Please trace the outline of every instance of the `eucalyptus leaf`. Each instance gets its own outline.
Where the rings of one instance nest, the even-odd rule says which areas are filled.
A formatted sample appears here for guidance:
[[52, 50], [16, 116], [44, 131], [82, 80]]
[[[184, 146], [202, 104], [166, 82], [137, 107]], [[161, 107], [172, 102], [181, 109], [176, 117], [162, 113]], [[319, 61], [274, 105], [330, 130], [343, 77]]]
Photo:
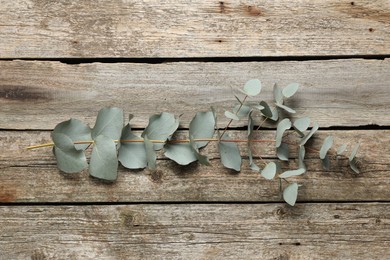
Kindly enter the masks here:
[[[72, 118], [72, 119], [62, 122], [56, 125], [52, 133], [55, 134], [60, 134], [58, 133], [64, 134], [69, 137], [72, 141], [73, 143], [79, 141], [90, 141], [92, 140], [90, 127], [85, 124], [79, 120], [75, 119]], [[84, 150], [91, 144], [75, 144], [74, 147], [77, 150]]]
[[275, 177], [277, 170], [277, 165], [273, 162], [271, 162], [267, 164], [261, 172], [261, 175], [266, 179], [271, 180]]
[[261, 112], [265, 117], [270, 118], [273, 116], [272, 110], [271, 109], [268, 104], [264, 101], [262, 101], [261, 100], [260, 105], [265, 108], [261, 110]]
[[299, 88], [299, 84], [297, 83], [291, 83], [288, 85], [284, 88], [283, 87], [282, 93], [284, 97], [288, 98], [294, 95]]
[[112, 138], [104, 135], [98, 135], [94, 140], [94, 144], [91, 155], [89, 171], [90, 175], [97, 178], [110, 181], [113, 181], [117, 179], [118, 160], [117, 157], [116, 145]]
[[52, 133], [52, 137], [55, 145], [53, 150], [56, 158], [58, 168], [62, 171], [66, 173], [75, 173], [79, 172], [83, 170], [88, 166], [86, 158], [83, 150], [77, 150], [71, 138], [65, 134], [61, 133]]
[[352, 151], [349, 157], [349, 161], [352, 161], [355, 157], [358, 151], [360, 144], [361, 143], [357, 143], [352, 150]]
[[[166, 112], [161, 112], [163, 113], [152, 115], [149, 119], [149, 124], [144, 130], [141, 136], [144, 137], [147, 135], [149, 140], [156, 140], [165, 141], [170, 138], [177, 129], [179, 125], [179, 120], [174, 117], [174, 115]], [[159, 150], [164, 147], [164, 143], [153, 143], [154, 150]]]
[[124, 124], [124, 117], [123, 110], [115, 107], [109, 108], [104, 108], [99, 111], [97, 117], [94, 128], [92, 130], [92, 138], [95, 140], [99, 135], [103, 135], [114, 140], [120, 139], [122, 129]]
[[284, 161], [288, 161], [289, 157], [289, 153], [288, 144], [282, 143], [281, 144], [278, 148], [277, 146], [277, 155], [280, 160]]
[[290, 170], [283, 172], [280, 176], [279, 174], [279, 178], [287, 178], [293, 176], [297, 176], [302, 174], [306, 172], [307, 171], [303, 168], [300, 168], [295, 170]]
[[302, 145], [299, 146], [298, 156], [298, 160], [299, 168], [305, 169], [305, 170], [307, 169], [305, 163], [304, 164], [305, 152], [305, 147]]
[[247, 81], [243, 88], [242, 92], [249, 96], [254, 96], [258, 95], [261, 91], [261, 84], [260, 80], [256, 79], [252, 79], [248, 81]]
[[190, 143], [185, 143], [169, 144], [169, 143], [164, 146], [165, 153], [164, 153], [166, 157], [172, 160], [181, 165], [187, 165], [197, 160]]
[[324, 170], [328, 171], [330, 168], [330, 159], [328, 155], [326, 155], [322, 160], [321, 158], [321, 162]]
[[298, 184], [296, 183], [291, 183], [284, 189], [283, 194], [283, 198], [285, 201], [287, 203], [292, 206], [294, 206], [296, 202], [298, 193]]
[[253, 133], [254, 123], [251, 112], [248, 116], [248, 124], [247, 128], [248, 142], [249, 142], [251, 137]]
[[282, 166], [280, 161], [276, 161], [274, 162], [276, 166], [276, 173], [281, 173], [282, 171]]
[[319, 127], [318, 123], [315, 122], [312, 128], [309, 133], [302, 138], [299, 144], [299, 145], [303, 145], [306, 144], [306, 143], [318, 129]]
[[[248, 106], [249, 105], [245, 105], [239, 106], [241, 105], [236, 105], [233, 109], [233, 114], [235, 114], [239, 119], [246, 118], [247, 118], [249, 114], [252, 110], [252, 107]], [[235, 118], [234, 120], [236, 120]]]
[[337, 151], [337, 155], [340, 155], [346, 150], [347, 146], [346, 144], [342, 144], [338, 149]]
[[218, 147], [221, 158], [221, 161], [223, 165], [227, 168], [233, 169], [240, 172], [242, 159], [241, 160], [240, 152], [236, 143], [232, 142], [225, 142], [222, 140], [231, 140], [226, 132], [222, 137], [220, 141], [218, 143]]
[[356, 158], [355, 158], [349, 161], [350, 168], [356, 173], [359, 174], [360, 172], [360, 170], [358, 168]]
[[118, 152], [118, 159], [125, 168], [132, 169], [136, 169], [145, 168], [147, 165], [146, 152], [144, 143], [142, 138], [136, 135], [132, 132], [129, 123], [123, 128], [122, 133], [121, 140], [132, 141], [136, 142], [122, 142]]
[[319, 153], [320, 157], [320, 159], [325, 159], [325, 157], [328, 151], [331, 147], [333, 144], [333, 137], [331, 136], [327, 136], [324, 140], [324, 141]]
[[240, 120], [238, 116], [235, 114], [229, 111], [225, 111], [225, 113], [224, 113], [227, 118], [238, 121], [239, 120]]
[[253, 158], [252, 152], [249, 146], [248, 145], [248, 149], [249, 165], [250, 169], [254, 170], [252, 171], [260, 172], [261, 169], [254, 163]]
[[147, 135], [145, 135], [144, 138], [145, 151], [146, 151], [147, 166], [149, 169], [154, 170], [156, 169], [156, 160], [157, 158], [154, 146]]
[[278, 104], [283, 104], [283, 97], [282, 90], [275, 82], [273, 89], [274, 98], [277, 105]]
[[192, 148], [196, 151], [194, 153], [199, 163], [203, 165], [210, 166], [211, 166], [211, 164], [207, 156], [200, 154], [194, 147]]
[[254, 104], [252, 105], [250, 105], [250, 107], [256, 109], [260, 111], [262, 111], [265, 107], [260, 105]]
[[303, 132], [306, 131], [310, 124], [310, 118], [308, 117], [302, 117], [304, 118], [300, 118], [294, 121], [293, 126], [302, 137], [304, 135]]
[[275, 107], [272, 111], [272, 117], [270, 119], [276, 122], [279, 118], [279, 113], [277, 107]]
[[276, 106], [280, 108], [281, 108], [287, 112], [293, 114], [297, 112], [293, 109], [289, 107], [282, 104], [280, 104], [276, 103]]
[[278, 147], [281, 145], [283, 135], [285, 131], [291, 128], [291, 123], [290, 119], [286, 118], [284, 119], [278, 123], [276, 134], [276, 140], [275, 144], [277, 148]]
[[200, 164], [208, 166], [211, 166], [211, 164], [207, 156], [200, 154], [198, 148], [197, 149], [196, 145], [194, 141], [194, 139], [190, 134], [190, 145], [192, 149], [192, 151], [196, 158], [199, 162]]
[[[198, 112], [195, 116], [191, 121], [189, 127], [189, 135], [193, 137], [195, 139], [209, 139], [213, 137], [215, 129], [215, 119], [212, 111], [207, 111], [209, 112]], [[209, 141], [204, 141], [200, 142], [195, 142], [196, 148], [201, 148], [207, 145]]]

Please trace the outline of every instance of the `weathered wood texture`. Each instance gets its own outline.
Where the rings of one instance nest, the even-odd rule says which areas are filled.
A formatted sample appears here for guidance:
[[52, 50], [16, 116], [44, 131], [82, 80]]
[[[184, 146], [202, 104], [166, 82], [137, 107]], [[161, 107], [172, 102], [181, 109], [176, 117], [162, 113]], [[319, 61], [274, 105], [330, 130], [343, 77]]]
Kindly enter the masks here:
[[68, 65], [57, 62], [23, 61], [0, 61], [0, 82], [0, 129], [52, 129], [58, 123], [71, 117], [80, 119], [93, 125], [98, 111], [102, 106], [115, 106], [123, 108], [125, 112], [134, 114], [133, 127], [145, 127], [150, 115], [164, 111], [171, 112], [177, 115], [183, 114], [181, 120], [183, 127], [187, 126], [196, 111], [208, 110], [212, 105], [218, 110], [220, 127], [226, 125], [227, 120], [223, 115], [224, 109], [231, 109], [236, 102], [233, 88], [241, 88], [248, 79], [259, 78], [263, 83], [262, 95], [254, 100], [272, 101], [272, 86], [276, 82], [283, 86], [292, 82], [300, 82], [301, 90], [287, 103], [297, 110], [296, 117], [308, 116], [315, 120], [322, 126], [355, 126], [371, 124], [390, 125], [389, 109], [390, 105], [390, 60], [355, 60], [337, 60], [292, 62], [209, 63], [187, 62], [183, 63], [149, 64], [120, 63], [110, 64], [97, 63], [77, 65]]
[[238, 0], [222, 1], [199, 0], [193, 1], [125, 1], [121, 0], [109, 1], [81, 1], [19, 0], [12, 1], [0, 0], [0, 58], [117, 57], [208, 57], [279, 56], [344, 55], [389, 54], [390, 46], [390, 2], [386, 0], [372, 1], [368, 0], [350, 1], [343, 0], [263, 1], [259, 0], [245, 1]]
[[[215, 143], [210, 143], [203, 152], [211, 158], [212, 167], [201, 166], [196, 163], [186, 166], [179, 166], [174, 162], [166, 160], [160, 154], [156, 171], [143, 170], [133, 171], [120, 167], [118, 180], [114, 183], [105, 183], [89, 177], [87, 171], [80, 174], [61, 174], [57, 168], [50, 148], [28, 151], [24, 149], [27, 145], [50, 141], [49, 132], [3, 131], [0, 135], [0, 149], [7, 152], [0, 153], [0, 202], [92, 202], [158, 202], [169, 201], [173, 202], [236, 201], [261, 201], [266, 202], [281, 201], [278, 180], [267, 181], [259, 174], [248, 169], [248, 161], [244, 160], [241, 174], [223, 168], [219, 161], [219, 157]], [[332, 161], [332, 168], [330, 172], [323, 171], [317, 152], [307, 152], [307, 161], [308, 173], [296, 179], [301, 185], [298, 201], [390, 201], [390, 151], [388, 146], [390, 134], [389, 130], [375, 131], [321, 131], [310, 146], [318, 150], [324, 138], [331, 133], [335, 138], [335, 147], [344, 143], [352, 145], [360, 141], [361, 147], [358, 157], [361, 162], [361, 174], [354, 174], [349, 170], [347, 160]], [[255, 157], [261, 156], [268, 161], [275, 158], [274, 143], [252, 144]], [[283, 168], [297, 168], [296, 147], [290, 147], [292, 160], [288, 163], [282, 164]], [[274, 139], [274, 131], [263, 131], [253, 137], [260, 139]], [[246, 133], [238, 131], [229, 133], [234, 138], [246, 139]], [[240, 146], [244, 159], [247, 154], [244, 143]], [[293, 142], [294, 136], [290, 134], [286, 141]], [[257, 160], [260, 166], [262, 161]]]
[[262, 205], [258, 204], [237, 204], [223, 205], [219, 204], [199, 205], [146, 205], [112, 206], [46, 206], [0, 207], [0, 249], [2, 259], [166, 259], [389, 259], [390, 233], [389, 203], [368, 203], [343, 205], [335, 204], [303, 204], [293, 208], [278, 203]]

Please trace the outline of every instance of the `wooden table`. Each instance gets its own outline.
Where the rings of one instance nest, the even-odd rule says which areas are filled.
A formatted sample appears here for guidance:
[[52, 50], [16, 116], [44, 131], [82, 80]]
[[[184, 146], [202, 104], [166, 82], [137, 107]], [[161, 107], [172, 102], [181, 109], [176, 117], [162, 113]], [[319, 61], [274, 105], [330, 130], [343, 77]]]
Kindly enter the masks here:
[[[207, 0], [181, 1], [136, 1], [128, 0], [98, 1], [0, 0], [0, 259], [336, 259], [390, 259], [390, 30], [390, 0], [341, 1], [337, 0], [269, 1], [211, 1]], [[215, 107], [219, 116], [218, 127], [223, 128], [228, 120], [223, 117], [223, 111], [235, 104], [234, 90], [253, 77], [263, 82], [262, 100], [272, 101], [272, 83], [283, 85], [298, 81], [302, 87], [289, 104], [297, 110], [297, 117], [308, 116], [317, 121], [321, 127], [312, 145], [318, 149], [323, 139], [332, 133], [336, 144], [361, 142], [359, 157], [362, 173], [354, 174], [344, 164], [333, 167], [330, 171], [323, 171], [317, 154], [307, 154], [308, 173], [296, 179], [302, 184], [295, 207], [287, 206], [280, 197], [278, 180], [269, 181], [249, 169], [244, 145], [240, 146], [244, 160], [242, 172], [235, 174], [221, 166], [215, 143], [210, 143], [204, 152], [211, 157], [212, 167], [198, 165], [180, 166], [159, 156], [156, 171], [145, 170], [133, 171], [120, 167], [118, 180], [112, 184], [90, 178], [87, 171], [77, 174], [65, 174], [58, 170], [50, 148], [27, 151], [26, 146], [50, 141], [50, 130], [58, 123], [73, 117], [93, 125], [98, 109], [107, 106], [115, 106], [135, 115], [132, 127], [139, 130], [145, 127], [149, 116], [164, 111], [180, 115], [183, 134], [195, 112]], [[275, 150], [272, 144], [255, 145], [258, 152], [267, 161], [275, 160]], [[231, 135], [243, 138], [246, 134], [242, 122], [232, 125]], [[258, 135], [265, 138], [274, 138], [274, 125], [266, 125]], [[297, 165], [296, 153], [292, 152], [290, 161], [282, 166], [291, 169]]]

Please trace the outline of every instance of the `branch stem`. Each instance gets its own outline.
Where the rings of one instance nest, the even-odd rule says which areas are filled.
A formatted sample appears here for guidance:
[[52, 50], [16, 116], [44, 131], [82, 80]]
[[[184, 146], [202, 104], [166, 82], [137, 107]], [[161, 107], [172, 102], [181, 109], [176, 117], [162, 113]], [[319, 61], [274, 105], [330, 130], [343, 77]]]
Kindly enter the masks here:
[[[199, 142], [211, 142], [216, 141], [227, 142], [244, 143], [248, 142], [248, 140], [238, 139], [220, 140], [217, 138], [204, 138], [202, 139], [195, 139], [192, 141]], [[171, 140], [167, 141], [163, 140], [150, 140], [150, 142], [155, 143], [188, 143], [191, 141], [188, 139], [182, 139], [178, 140]], [[50, 143], [49, 143], [34, 145], [25, 148], [29, 150], [47, 147], [53, 147], [54, 143], [52, 142]], [[119, 143], [119, 142], [124, 143], [142, 143], [145, 141], [142, 139], [138, 140], [114, 140], [114, 142]], [[257, 143], [271, 143], [276, 141], [274, 140], [268, 140], [265, 139], [261, 140], [250, 140], [250, 142]], [[77, 141], [73, 143], [75, 144], [92, 144], [95, 142], [92, 140], [90, 141]]]

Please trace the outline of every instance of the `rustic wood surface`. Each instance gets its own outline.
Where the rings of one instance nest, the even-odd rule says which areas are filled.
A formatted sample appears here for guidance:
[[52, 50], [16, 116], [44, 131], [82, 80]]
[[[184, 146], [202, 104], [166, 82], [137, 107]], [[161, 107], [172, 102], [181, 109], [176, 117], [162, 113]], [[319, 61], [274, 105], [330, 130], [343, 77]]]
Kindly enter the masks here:
[[256, 204], [158, 205], [44, 206], [0, 207], [0, 243], [2, 259], [389, 259], [390, 233], [389, 203], [352, 203], [347, 205], [333, 204], [303, 204], [292, 208], [275, 202], [274, 204]]
[[[87, 171], [80, 174], [63, 174], [58, 170], [50, 148], [44, 148], [30, 151], [24, 150], [27, 145], [50, 141], [49, 132], [0, 131], [0, 149], [8, 152], [0, 154], [0, 201], [9, 203], [22, 202], [71, 202], [171, 202], [238, 201], [268, 202], [281, 200], [278, 180], [267, 181], [259, 174], [250, 170], [245, 158], [241, 173], [237, 173], [223, 168], [220, 162], [215, 143], [210, 143], [203, 152], [212, 160], [212, 167], [202, 166], [196, 163], [186, 166], [179, 166], [160, 155], [157, 165], [157, 171], [143, 170], [129, 170], [119, 167], [119, 179], [114, 183], [107, 183], [88, 177]], [[380, 131], [320, 131], [311, 147], [318, 150], [324, 138], [331, 133], [335, 138], [335, 148], [346, 142], [350, 148], [359, 141], [362, 145], [358, 156], [361, 163], [361, 174], [355, 174], [349, 170], [347, 160], [332, 160], [332, 168], [330, 172], [323, 171], [317, 152], [307, 151], [307, 161], [308, 173], [296, 179], [302, 185], [299, 192], [299, 201], [387, 201], [390, 197], [390, 150], [388, 146], [390, 134], [389, 129]], [[275, 159], [274, 143], [262, 143], [252, 145], [256, 159], [260, 155], [267, 161]], [[290, 147], [292, 160], [282, 165], [284, 169], [297, 167], [296, 147]], [[253, 138], [267, 140], [274, 138], [275, 131], [262, 131]], [[233, 130], [230, 134], [233, 138], [245, 139], [247, 133]], [[240, 145], [242, 156], [246, 157], [246, 145]], [[289, 135], [288, 142], [296, 140], [293, 135]], [[258, 164], [262, 164], [261, 160], [256, 160]]]
[[149, 1], [81, 1], [19, 0], [11, 1], [1, 0], [0, 8], [0, 58], [112, 57], [222, 57], [267, 56], [309, 56], [389, 54], [390, 44], [390, 2], [386, 0], [365, 0], [353, 1], [347, 0], [262, 1], [258, 0], [244, 1], [239, 0], [223, 1], [198, 0], [194, 1], [161, 1], [157, 0]]
[[223, 115], [224, 110], [232, 108], [236, 101], [233, 94], [241, 95], [235, 89], [242, 88], [246, 81], [252, 78], [259, 78], [263, 83], [262, 95], [257, 100], [273, 101], [272, 86], [276, 81], [281, 87], [293, 82], [299, 82], [301, 87], [298, 93], [285, 103], [297, 109], [296, 117], [309, 116], [323, 127], [332, 126], [354, 126], [374, 124], [390, 126], [390, 108], [390, 60], [373, 60], [354, 59], [346, 60], [267, 62], [212, 63], [192, 62], [157, 64], [145, 64], [123, 63], [106, 64], [98, 63], [75, 65], [69, 65], [58, 62], [36, 61], [0, 61], [0, 118], [0, 129], [53, 129], [56, 124], [72, 117], [89, 123], [93, 126], [98, 110], [105, 106], [116, 106], [124, 109], [125, 113], [131, 113], [136, 116], [132, 121], [134, 127], [145, 127], [150, 115], [164, 111], [171, 112], [181, 116], [182, 127], [186, 127], [196, 112], [209, 109], [213, 105], [218, 111], [220, 127], [225, 127], [227, 120]]
[[[390, 0], [368, 1], [310, 0], [294, 1], [280, 0], [272, 1], [250, 0], [213, 1], [205, 0], [183, 1], [133, 0], [98, 1], [0, 0], [0, 259], [280, 259], [390, 259], [390, 113], [390, 49]], [[301, 183], [296, 206], [291, 207], [282, 202], [278, 181], [268, 181], [249, 169], [245, 144], [240, 144], [244, 170], [238, 173], [222, 168], [215, 143], [210, 143], [203, 152], [211, 157], [212, 167], [206, 167], [195, 164], [180, 166], [158, 154], [157, 169], [132, 171], [119, 167], [119, 179], [113, 184], [90, 178], [87, 171], [77, 174], [64, 174], [58, 170], [50, 148], [27, 151], [26, 146], [50, 141], [50, 131], [56, 124], [73, 116], [93, 126], [98, 110], [105, 106], [117, 106], [134, 115], [133, 128], [145, 128], [150, 115], [164, 111], [181, 115], [181, 128], [186, 129], [195, 112], [217, 108], [219, 127], [225, 127], [227, 120], [222, 113], [235, 102], [234, 93], [250, 78], [258, 78], [264, 83], [261, 99], [272, 101], [272, 87], [275, 82], [282, 86], [292, 82], [301, 83], [300, 91], [286, 103], [298, 110], [294, 118], [308, 116], [317, 121], [322, 127], [310, 145], [318, 150], [324, 138], [331, 133], [337, 145], [362, 143], [358, 157], [361, 173], [356, 175], [348, 168], [346, 159], [332, 160], [331, 172], [323, 171], [317, 151], [307, 152], [308, 173], [294, 179]], [[274, 143], [253, 144], [257, 164], [275, 160]], [[275, 125], [265, 124], [255, 138], [273, 140]], [[290, 144], [291, 160], [282, 164], [283, 170], [297, 167], [297, 154]], [[247, 138], [243, 127], [228, 131], [235, 138]], [[179, 131], [177, 138], [187, 137], [187, 131]], [[245, 126], [244, 121], [231, 126]], [[294, 135], [285, 139], [291, 143]]]

